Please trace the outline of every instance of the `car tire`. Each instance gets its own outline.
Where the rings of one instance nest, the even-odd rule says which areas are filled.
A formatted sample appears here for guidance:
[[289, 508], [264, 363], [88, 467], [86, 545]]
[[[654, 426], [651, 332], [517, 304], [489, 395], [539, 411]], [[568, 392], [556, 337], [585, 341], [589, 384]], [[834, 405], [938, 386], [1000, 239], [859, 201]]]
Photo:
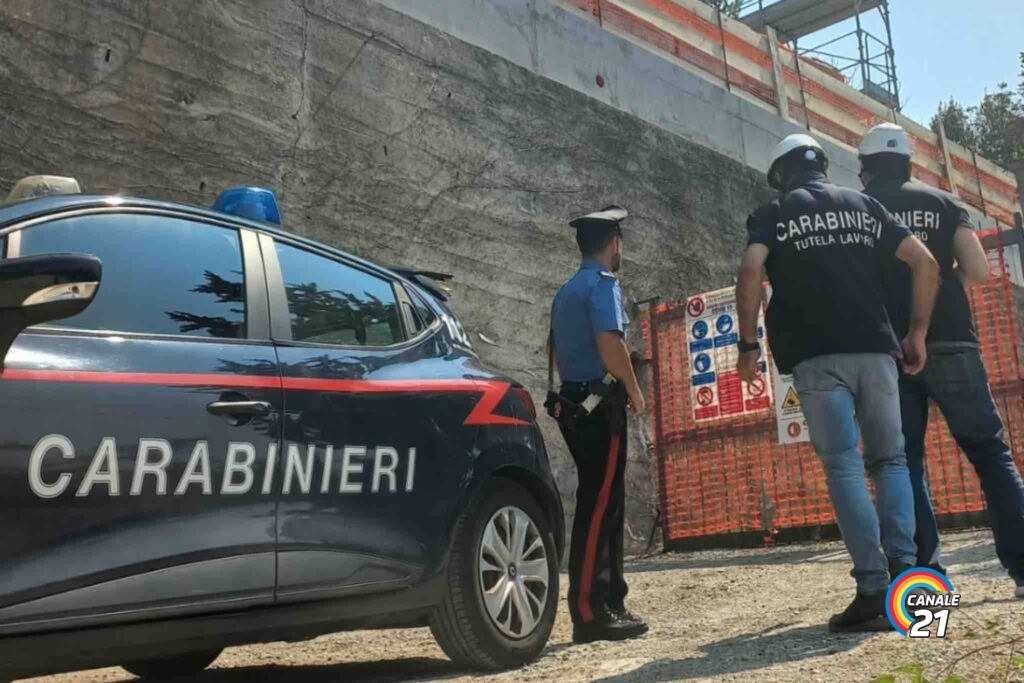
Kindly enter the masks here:
[[203, 671], [217, 659], [222, 650], [192, 653], [171, 657], [147, 660], [122, 664], [121, 668], [138, 677], [147, 680], [166, 680], [196, 675]]
[[[495, 671], [520, 667], [536, 659], [546, 645], [553, 627], [559, 598], [559, 566], [555, 542], [550, 523], [536, 500], [519, 485], [509, 479], [495, 478], [485, 484], [459, 517], [454, 530], [447, 572], [448, 588], [444, 600], [434, 611], [430, 620], [432, 633], [443, 651], [457, 664], [474, 669]], [[502, 559], [511, 560], [503, 573], [496, 567]]]

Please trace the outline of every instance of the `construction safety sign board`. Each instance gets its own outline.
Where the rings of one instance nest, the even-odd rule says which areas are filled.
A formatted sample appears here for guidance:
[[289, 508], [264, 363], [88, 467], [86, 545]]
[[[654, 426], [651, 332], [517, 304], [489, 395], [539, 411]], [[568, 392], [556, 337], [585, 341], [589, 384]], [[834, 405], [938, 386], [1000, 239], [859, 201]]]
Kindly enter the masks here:
[[810, 439], [799, 396], [793, 384], [793, 379], [791, 375], [782, 375], [775, 367], [775, 375], [776, 414], [779, 444], [790, 444], [806, 442]]
[[[749, 384], [741, 381], [737, 370], [739, 331], [735, 288], [731, 287], [691, 297], [686, 303], [687, 355], [690, 364], [691, 402], [695, 422], [701, 423], [726, 418], [733, 418], [768, 409], [772, 402], [772, 385], [766, 362], [760, 361], [761, 376]], [[758, 338], [764, 340], [763, 316], [758, 323]]]
[[[782, 375], [773, 362], [775, 382], [775, 395], [777, 399], [775, 403], [778, 441], [781, 444], [792, 444], [810, 441], [806, 420], [803, 414], [799, 396], [795, 389], [792, 375]], [[769, 284], [766, 288], [766, 301], [770, 302], [772, 290]]]

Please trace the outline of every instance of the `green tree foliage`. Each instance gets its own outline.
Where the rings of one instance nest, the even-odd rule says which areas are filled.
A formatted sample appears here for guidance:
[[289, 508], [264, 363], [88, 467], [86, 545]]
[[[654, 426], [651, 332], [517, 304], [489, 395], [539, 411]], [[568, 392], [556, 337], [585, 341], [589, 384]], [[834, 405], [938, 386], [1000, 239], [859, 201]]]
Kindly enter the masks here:
[[986, 94], [978, 105], [966, 107], [952, 99], [940, 104], [938, 112], [932, 119], [932, 127], [937, 133], [940, 120], [945, 126], [946, 134], [950, 139], [978, 152], [982, 156], [1007, 168], [1021, 168], [1024, 163], [1024, 52], [1020, 53], [1021, 74], [1018, 86], [1015, 91], [1006, 83], [1000, 83], [996, 92]]
[[744, 5], [746, 4], [747, 0], [704, 0], [706, 3], [719, 8], [723, 14], [734, 18], [739, 17]]
[[743, 0], [722, 0], [721, 7], [722, 12], [729, 16], [735, 17], [739, 16], [744, 3]]
[[931, 124], [932, 129], [938, 134], [940, 121], [944, 125], [946, 134], [948, 138], [971, 149], [975, 148], [977, 143], [971, 115], [968, 109], [950, 97], [948, 102], [940, 103], [938, 111], [932, 119]]

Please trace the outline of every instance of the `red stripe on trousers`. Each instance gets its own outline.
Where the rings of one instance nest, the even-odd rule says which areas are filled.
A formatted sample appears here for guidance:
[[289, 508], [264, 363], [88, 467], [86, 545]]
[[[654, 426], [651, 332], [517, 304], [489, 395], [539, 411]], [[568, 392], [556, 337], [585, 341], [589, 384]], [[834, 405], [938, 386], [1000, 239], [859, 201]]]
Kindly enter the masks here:
[[579, 612], [584, 623], [588, 623], [594, 619], [590, 604], [590, 598], [596, 562], [597, 545], [601, 527], [608, 503], [615, 474], [620, 440], [620, 435], [616, 434], [611, 437], [609, 452], [604, 480], [596, 503], [588, 534], [582, 574], [579, 598]]

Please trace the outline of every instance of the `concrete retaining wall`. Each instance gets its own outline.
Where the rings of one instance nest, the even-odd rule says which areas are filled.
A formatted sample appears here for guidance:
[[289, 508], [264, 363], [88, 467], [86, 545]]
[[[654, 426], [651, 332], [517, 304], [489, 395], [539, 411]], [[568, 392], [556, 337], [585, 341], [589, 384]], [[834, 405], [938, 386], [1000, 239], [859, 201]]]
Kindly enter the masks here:
[[[418, 0], [379, 0], [383, 4], [467, 42], [483, 48], [529, 70], [763, 172], [767, 170], [771, 150], [783, 136], [806, 130], [763, 107], [728, 91], [645, 46], [599, 28], [586, 17], [554, 0], [443, 0], [431, 3]], [[824, 141], [829, 151], [836, 181], [859, 188], [857, 157], [848, 150]], [[604, 77], [605, 87], [597, 85], [597, 75]]]
[[[454, 302], [485, 361], [524, 380], [540, 403], [544, 394], [545, 344], [550, 298], [579, 262], [567, 219], [615, 201], [629, 208], [623, 286], [630, 303], [657, 295], [667, 301], [732, 283], [749, 210], [770, 195], [760, 172], [767, 148], [791, 128], [768, 113], [542, 0], [457, 0], [433, 2], [387, 0], [402, 13], [368, 0], [178, 0], [5, 0], [0, 15], [0, 192], [30, 173], [75, 175], [88, 190], [122, 192], [209, 205], [220, 189], [240, 183], [271, 186], [280, 194], [288, 228], [381, 262], [410, 264], [457, 274]], [[630, 444], [628, 541], [633, 549], [646, 545], [657, 497], [646, 422], [634, 419]], [[554, 466], [571, 515], [575, 486], [574, 468], [552, 424], [542, 418]], [[836, 153], [841, 179], [849, 180], [852, 160]], [[603, 90], [595, 82], [599, 72], [608, 80]]]

